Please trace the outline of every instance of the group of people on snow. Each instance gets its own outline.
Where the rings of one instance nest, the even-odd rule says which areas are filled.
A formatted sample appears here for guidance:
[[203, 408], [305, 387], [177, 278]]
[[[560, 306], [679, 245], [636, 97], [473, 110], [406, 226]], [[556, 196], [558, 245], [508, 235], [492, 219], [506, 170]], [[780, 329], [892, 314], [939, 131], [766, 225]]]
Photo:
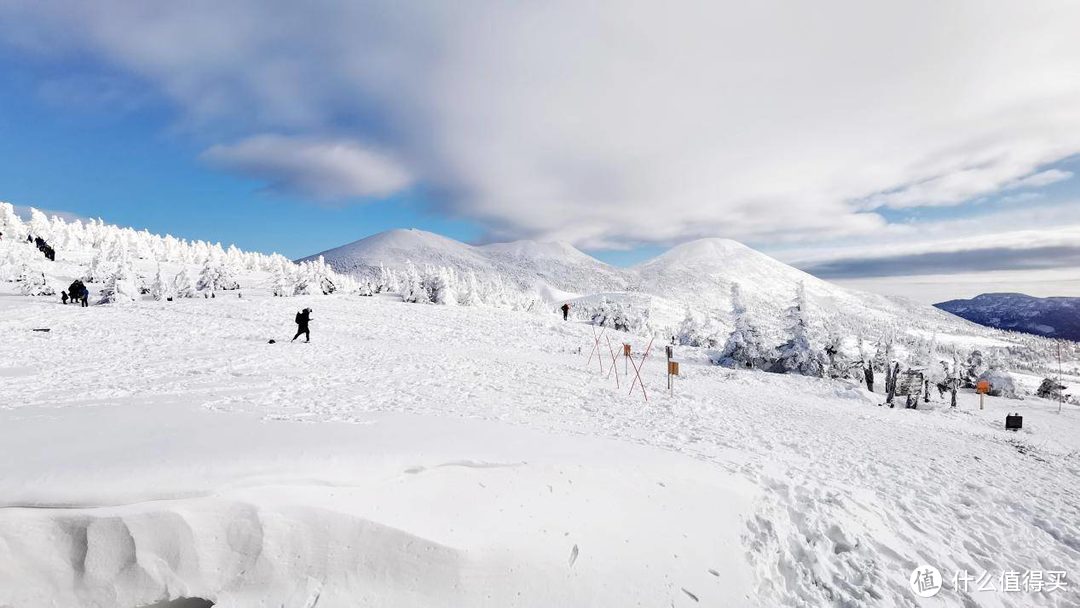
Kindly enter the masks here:
[[89, 290], [81, 280], [77, 279], [68, 287], [67, 291], [61, 291], [61, 299], [63, 304], [74, 303], [79, 303], [83, 307], [88, 307]]

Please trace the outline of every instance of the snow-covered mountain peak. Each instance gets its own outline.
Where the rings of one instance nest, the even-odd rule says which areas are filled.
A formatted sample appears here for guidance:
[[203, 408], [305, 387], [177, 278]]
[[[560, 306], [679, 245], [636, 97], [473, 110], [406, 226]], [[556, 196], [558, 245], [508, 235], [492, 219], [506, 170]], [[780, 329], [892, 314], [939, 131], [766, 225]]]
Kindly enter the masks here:
[[723, 238], [702, 238], [677, 245], [646, 263], [650, 263], [662, 261], [666, 263], [685, 263], [731, 256], [752, 254], [767, 257], [735, 240]]

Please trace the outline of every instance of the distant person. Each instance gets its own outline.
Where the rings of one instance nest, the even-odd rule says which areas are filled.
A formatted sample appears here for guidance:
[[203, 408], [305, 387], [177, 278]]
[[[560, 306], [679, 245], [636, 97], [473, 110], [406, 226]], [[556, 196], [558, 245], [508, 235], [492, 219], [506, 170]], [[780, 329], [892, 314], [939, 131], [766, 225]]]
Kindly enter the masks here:
[[568, 314], [570, 309], [570, 305], [568, 303], [564, 303], [561, 307], [561, 310], [563, 315], [564, 321], [568, 320]]
[[296, 314], [295, 321], [299, 328], [291, 341], [295, 341], [300, 335], [305, 335], [306, 339], [306, 342], [310, 342], [310, 334], [309, 327], [311, 308], [306, 308]]
[[68, 299], [69, 299], [67, 291], [62, 291], [61, 294], [62, 303], [65, 305], [68, 303]]

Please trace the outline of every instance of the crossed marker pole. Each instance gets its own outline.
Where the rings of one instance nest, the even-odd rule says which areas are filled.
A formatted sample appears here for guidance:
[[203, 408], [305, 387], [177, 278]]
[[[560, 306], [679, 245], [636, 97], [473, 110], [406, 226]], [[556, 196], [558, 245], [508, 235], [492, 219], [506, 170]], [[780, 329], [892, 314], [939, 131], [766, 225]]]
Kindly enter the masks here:
[[[591, 325], [594, 343], [585, 366], [590, 366], [593, 355], [597, 358], [601, 374], [603, 374], [603, 362], [601, 346], [601, 340], [605, 340], [611, 359], [611, 364], [607, 376], [614, 374], [616, 381], [616, 388], [620, 388], [619, 376], [617, 370], [617, 355], [611, 344], [610, 339], [606, 337], [606, 327], [603, 327], [600, 333], [596, 333], [596, 327]], [[636, 362], [632, 356], [627, 355], [626, 358], [635, 371], [635, 376], [630, 387], [628, 395], [633, 393], [635, 386], [640, 386], [644, 399], [648, 401], [647, 393], [640, 373], [649, 354], [655, 338], [649, 340], [649, 343], [640, 361]]]
[[640, 372], [651, 350], [653, 339], [651, 339], [640, 362], [635, 363], [632, 357], [629, 359], [631, 364], [635, 370], [635, 378], [632, 382], [628, 395], [633, 393], [635, 384], [640, 385], [645, 401], [648, 401], [646, 392], [643, 381], [640, 375]]

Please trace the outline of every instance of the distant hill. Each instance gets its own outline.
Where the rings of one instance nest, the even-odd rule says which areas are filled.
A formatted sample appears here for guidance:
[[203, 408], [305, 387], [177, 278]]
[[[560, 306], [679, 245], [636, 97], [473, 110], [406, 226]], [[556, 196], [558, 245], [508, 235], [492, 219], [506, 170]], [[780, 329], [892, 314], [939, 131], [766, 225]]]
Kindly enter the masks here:
[[305, 261], [322, 256], [335, 271], [360, 275], [373, 273], [380, 265], [400, 271], [409, 261], [416, 266], [448, 267], [482, 276], [495, 276], [524, 288], [552, 288], [560, 300], [578, 297], [647, 301], [653, 320], [661, 326], [679, 324], [689, 306], [712, 317], [723, 327], [729, 319], [731, 284], [738, 283], [751, 310], [765, 329], [778, 330], [786, 308], [790, 306], [797, 284], [803, 282], [811, 308], [810, 315], [818, 320], [818, 328], [832, 327], [872, 339], [888, 331], [917, 332], [929, 337], [936, 333], [960, 336], [990, 337], [985, 329], [934, 308], [907, 300], [852, 290], [821, 280], [738, 242], [721, 238], [706, 238], [684, 243], [650, 260], [629, 268], [613, 268], [566, 243], [520, 241], [474, 246], [422, 230], [397, 228], [307, 257]]
[[971, 299], [959, 299], [935, 304], [936, 307], [984, 326], [1021, 332], [1042, 336], [1080, 341], [1080, 297], [1053, 297], [1041, 298], [1018, 293], [986, 293]]

